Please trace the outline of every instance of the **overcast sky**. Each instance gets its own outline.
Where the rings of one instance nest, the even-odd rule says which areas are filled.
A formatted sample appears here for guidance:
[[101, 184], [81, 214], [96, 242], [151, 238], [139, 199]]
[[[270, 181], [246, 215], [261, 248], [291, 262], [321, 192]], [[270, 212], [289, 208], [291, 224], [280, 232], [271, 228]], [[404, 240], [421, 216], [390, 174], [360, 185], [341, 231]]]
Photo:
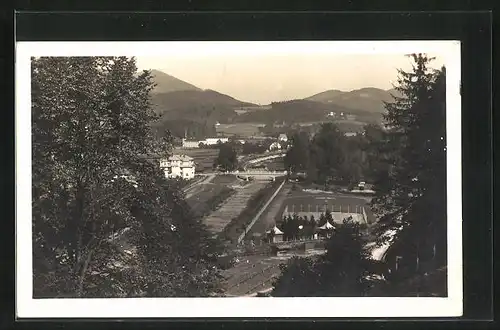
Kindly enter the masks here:
[[[411, 70], [411, 60], [403, 54], [373, 54], [369, 55], [359, 54], [348, 55], [342, 54], [297, 54], [275, 55], [256, 54], [250, 55], [231, 55], [227, 56], [201, 53], [186, 55], [174, 54], [170, 56], [154, 57], [137, 56], [137, 65], [139, 69], [156, 69], [192, 84], [203, 89], [212, 89], [222, 93], [227, 94], [240, 100], [261, 104], [268, 104], [273, 101], [277, 101], [304, 98], [329, 89], [336, 89], [348, 91], [365, 87], [375, 87], [383, 89], [390, 89], [397, 78], [397, 69]], [[434, 67], [439, 67], [443, 65], [443, 61], [438, 58], [434, 62]]]

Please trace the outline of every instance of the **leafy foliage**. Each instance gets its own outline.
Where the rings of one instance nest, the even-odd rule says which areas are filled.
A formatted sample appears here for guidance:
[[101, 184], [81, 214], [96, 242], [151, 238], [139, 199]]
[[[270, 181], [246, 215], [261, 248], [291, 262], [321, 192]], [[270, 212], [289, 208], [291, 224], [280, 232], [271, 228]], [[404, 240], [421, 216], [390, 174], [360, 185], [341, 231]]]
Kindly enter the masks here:
[[237, 153], [235, 147], [229, 143], [219, 144], [219, 153], [217, 158], [215, 159], [214, 166], [219, 168], [224, 171], [232, 171], [236, 169], [238, 165]]
[[338, 126], [332, 123], [323, 123], [318, 131], [311, 140], [308, 133], [301, 131], [291, 136], [291, 146], [286, 155], [285, 160], [285, 164], [292, 173], [301, 172], [306, 173], [309, 181], [321, 184], [327, 184], [332, 182], [349, 183], [357, 182], [368, 174], [367, 167], [367, 161], [363, 149], [366, 143], [362, 137], [358, 137], [348, 138], [339, 130]]
[[294, 132], [294, 134], [290, 137], [291, 147], [287, 152], [284, 160], [285, 166], [289, 171], [294, 172], [306, 172], [310, 165], [309, 162], [309, 158], [310, 142], [308, 134], [304, 132]]
[[[135, 60], [125, 57], [43, 57], [32, 60], [33, 218], [34, 296], [118, 296], [183, 294], [188, 295], [206, 295], [213, 288], [207, 282], [217, 273], [202, 257], [211, 251], [207, 246], [215, 244], [208, 239], [204, 227], [186, 211], [182, 196], [164, 178], [156, 163], [148, 161], [147, 155], [169, 153], [170, 139], [168, 134], [163, 141], [154, 138], [150, 125], [157, 118], [151, 109], [148, 96], [153, 86], [150, 73], [146, 71], [137, 75]], [[187, 272], [172, 278], [165, 275], [180, 264], [191, 267]], [[180, 239], [181, 233], [190, 239]]]
[[293, 258], [283, 267], [281, 275], [274, 284], [273, 296], [363, 296], [367, 294], [372, 285], [369, 275], [379, 273], [381, 269], [377, 262], [371, 259], [370, 254], [362, 237], [359, 225], [351, 220], [345, 220], [343, 224], [339, 225], [327, 241], [326, 247], [327, 253], [323, 256], [312, 258]]

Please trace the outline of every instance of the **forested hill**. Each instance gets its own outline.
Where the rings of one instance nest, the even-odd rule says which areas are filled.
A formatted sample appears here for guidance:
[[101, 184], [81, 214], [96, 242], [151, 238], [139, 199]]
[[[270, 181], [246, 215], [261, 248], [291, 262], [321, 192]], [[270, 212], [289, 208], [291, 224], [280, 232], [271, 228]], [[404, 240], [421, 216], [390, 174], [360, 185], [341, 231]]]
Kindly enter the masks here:
[[235, 121], [242, 122], [258, 122], [263, 123], [284, 122], [291, 123], [314, 122], [326, 120], [329, 113], [333, 112], [338, 115], [342, 113], [355, 115], [357, 120], [369, 122], [380, 122], [382, 118], [381, 113], [373, 113], [357, 109], [353, 109], [337, 105], [307, 100], [294, 100], [283, 102], [276, 102], [271, 104], [271, 109], [262, 111], [248, 112], [237, 117]]
[[393, 99], [392, 95], [400, 95], [393, 89], [389, 90], [385, 90], [377, 88], [370, 88], [363, 88], [347, 92], [336, 90], [328, 90], [306, 98], [306, 100], [341, 106], [346, 108], [378, 113], [385, 112], [384, 102], [391, 102]]
[[249, 106], [254, 106], [254, 104], [238, 100], [230, 96], [211, 90], [186, 90], [182, 91], [177, 91], [165, 93], [152, 93], [152, 103], [156, 112], [160, 114], [166, 112], [173, 110], [195, 108], [202, 108], [211, 109], [219, 107], [230, 108]]

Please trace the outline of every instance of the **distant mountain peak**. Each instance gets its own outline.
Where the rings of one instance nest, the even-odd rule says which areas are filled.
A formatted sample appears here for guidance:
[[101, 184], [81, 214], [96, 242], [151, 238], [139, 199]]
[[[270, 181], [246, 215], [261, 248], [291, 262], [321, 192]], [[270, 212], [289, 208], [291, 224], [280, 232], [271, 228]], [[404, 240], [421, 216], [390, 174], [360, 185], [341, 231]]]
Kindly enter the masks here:
[[180, 91], [201, 91], [201, 89], [191, 84], [181, 80], [164, 72], [152, 68], [151, 72], [154, 81], [156, 85], [152, 92], [155, 93], [164, 93]]

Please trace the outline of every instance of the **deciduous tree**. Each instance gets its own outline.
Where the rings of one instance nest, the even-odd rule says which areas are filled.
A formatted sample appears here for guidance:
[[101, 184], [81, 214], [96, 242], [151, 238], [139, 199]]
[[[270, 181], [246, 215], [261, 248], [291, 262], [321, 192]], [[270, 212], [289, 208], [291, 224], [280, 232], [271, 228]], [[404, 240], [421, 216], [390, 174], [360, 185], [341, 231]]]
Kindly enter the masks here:
[[[163, 274], [176, 265], [202, 261], [206, 251], [203, 246], [208, 243], [203, 228], [187, 215], [176, 213], [183, 200], [174, 193], [177, 189], [167, 186], [156, 162], [151, 163], [148, 157], [155, 154], [167, 154], [171, 146], [168, 137], [162, 141], [154, 138], [151, 125], [157, 118], [151, 109], [149, 93], [153, 87], [150, 72], [137, 73], [134, 59], [123, 57], [43, 57], [32, 60], [33, 222], [34, 296], [132, 296], [146, 293], [164, 295], [185, 290], [186, 278], [153, 277], [155, 270]], [[187, 253], [176, 233], [171, 230], [175, 227], [178, 232], [190, 233], [191, 252]], [[126, 230], [131, 250], [118, 247], [117, 240], [122, 239]], [[175, 290], [150, 290], [153, 285], [164, 286], [166, 280]], [[203, 295], [211, 289], [200, 289], [187, 292]], [[167, 249], [171, 254], [160, 256], [154, 253], [166, 253]], [[211, 268], [206, 263], [204, 273]], [[199, 285], [207, 284], [198, 278]], [[157, 244], [165, 244], [161, 250]]]

